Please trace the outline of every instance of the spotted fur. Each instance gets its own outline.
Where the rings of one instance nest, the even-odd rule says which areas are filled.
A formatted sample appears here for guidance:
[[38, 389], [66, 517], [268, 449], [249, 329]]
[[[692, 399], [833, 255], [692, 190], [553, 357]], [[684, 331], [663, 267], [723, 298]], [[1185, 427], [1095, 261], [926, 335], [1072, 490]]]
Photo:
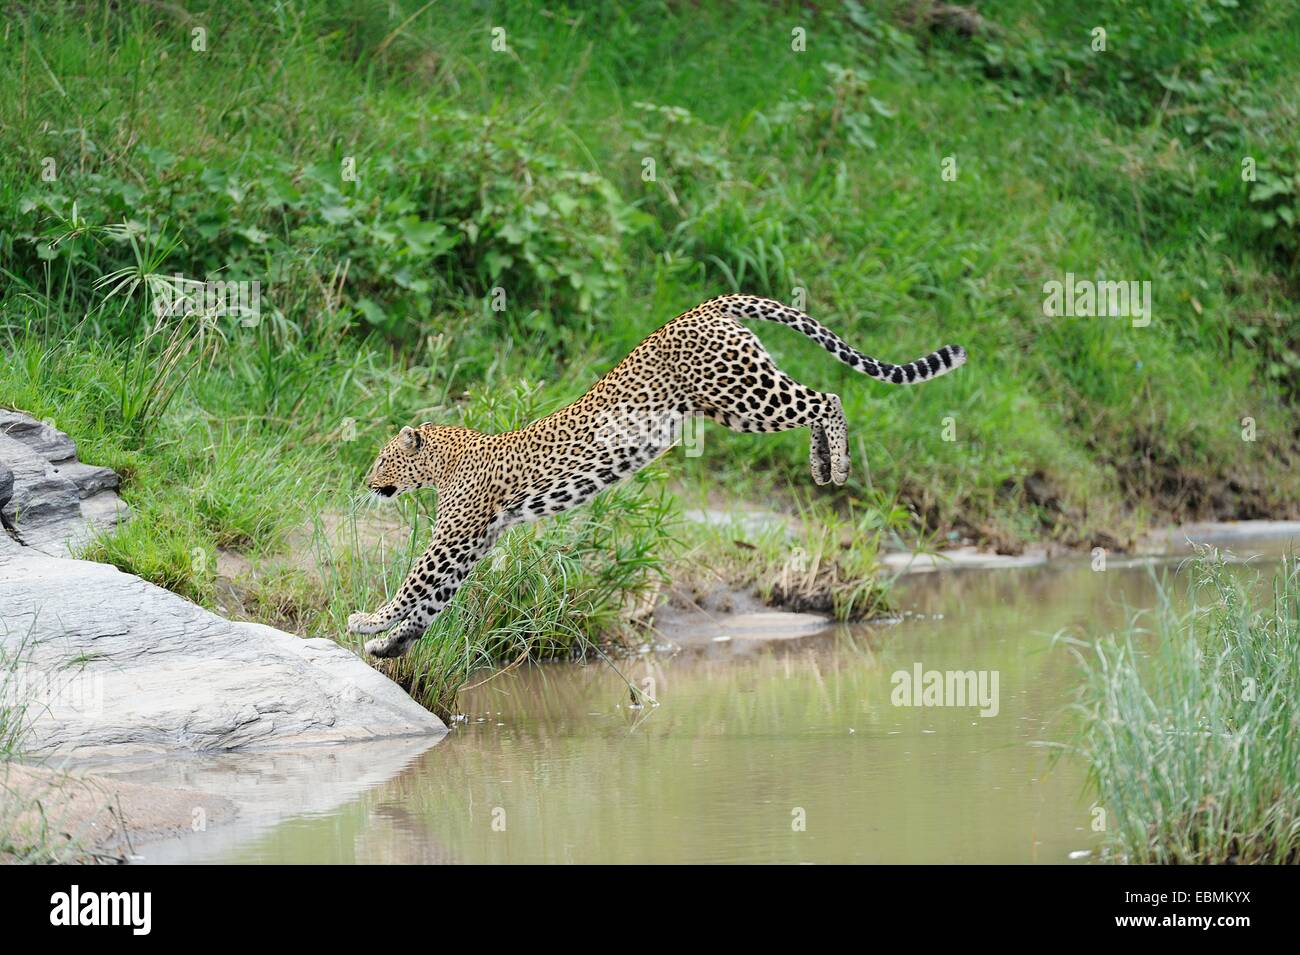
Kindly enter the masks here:
[[649, 336], [576, 402], [520, 430], [496, 435], [432, 424], [405, 428], [382, 450], [367, 481], [374, 494], [386, 498], [427, 486], [439, 489], [433, 540], [391, 600], [372, 613], [354, 613], [347, 622], [350, 632], [388, 634], [366, 642], [367, 652], [380, 657], [400, 656], [418, 639], [507, 527], [575, 507], [651, 462], [679, 439], [686, 417], [699, 414], [739, 432], [775, 432], [805, 427], [811, 430], [810, 470], [816, 484], [843, 484], [849, 472], [847, 427], [838, 395], [808, 389], [778, 370], [756, 336], [740, 320], [765, 320], [787, 325], [812, 339], [844, 363], [877, 380], [897, 384], [924, 382], [961, 366], [967, 353], [951, 344], [917, 360], [896, 366], [862, 354], [804, 313], [769, 299], [734, 294], [716, 298], [682, 314]]

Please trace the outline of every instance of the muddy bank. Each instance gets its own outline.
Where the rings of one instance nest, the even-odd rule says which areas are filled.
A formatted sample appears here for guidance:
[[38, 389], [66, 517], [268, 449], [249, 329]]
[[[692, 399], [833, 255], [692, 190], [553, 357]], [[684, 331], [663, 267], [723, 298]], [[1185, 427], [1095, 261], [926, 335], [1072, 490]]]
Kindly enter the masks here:
[[0, 862], [121, 863], [135, 859], [137, 847], [152, 841], [172, 838], [228, 823], [238, 814], [235, 804], [225, 797], [192, 789], [145, 785], [118, 778], [86, 772], [61, 772], [45, 767], [12, 763], [0, 764], [0, 810], [8, 844], [0, 849]]
[[1209, 521], [1159, 527], [1140, 533], [1128, 547], [1067, 547], [1057, 544], [1030, 545], [1014, 555], [971, 546], [943, 549], [929, 555], [903, 551], [887, 552], [881, 556], [884, 566], [902, 575], [948, 570], [985, 570], [1016, 569], [1039, 566], [1061, 559], [1094, 559], [1103, 555], [1108, 559], [1185, 556], [1194, 553], [1200, 546], [1281, 556], [1293, 542], [1300, 548], [1300, 520]]
[[[1149, 528], [1124, 542], [1070, 546], [1057, 541], [1000, 549], [964, 541], [928, 553], [896, 548], [882, 551], [874, 575], [882, 584], [883, 601], [858, 604], [849, 615], [834, 613], [834, 589], [853, 582], [838, 568], [834, 546], [822, 559], [822, 570], [815, 576], [801, 575], [795, 587], [785, 586], [778, 567], [769, 578], [736, 580], [714, 567], [678, 575], [666, 601], [655, 610], [655, 634], [680, 645], [702, 645], [727, 637], [728, 629], [761, 634], [765, 628], [801, 630], [816, 620], [850, 622], [891, 615], [888, 582], [919, 574], [1030, 569], [1058, 562], [1087, 561], [1101, 568], [1189, 555], [1199, 547], [1281, 556], [1291, 548], [1300, 549], [1300, 520], [1244, 520], [1240, 521], [1209, 521]], [[797, 516], [743, 503], [734, 507], [708, 506], [685, 511], [686, 520], [719, 533], [721, 545], [753, 552], [752, 540], [783, 540], [793, 555], [807, 532]], [[850, 530], [837, 543], [846, 551], [854, 545]], [[751, 618], [754, 613], [777, 616]]]

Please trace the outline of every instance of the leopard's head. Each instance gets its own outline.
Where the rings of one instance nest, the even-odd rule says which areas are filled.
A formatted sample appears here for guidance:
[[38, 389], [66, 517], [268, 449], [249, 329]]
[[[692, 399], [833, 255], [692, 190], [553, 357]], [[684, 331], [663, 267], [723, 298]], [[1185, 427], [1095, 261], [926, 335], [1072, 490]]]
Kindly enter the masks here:
[[432, 437], [428, 425], [420, 428], [403, 427], [398, 434], [385, 445], [371, 469], [366, 481], [371, 493], [381, 499], [390, 500], [401, 494], [422, 488], [434, 486], [440, 469], [441, 457], [436, 441]]

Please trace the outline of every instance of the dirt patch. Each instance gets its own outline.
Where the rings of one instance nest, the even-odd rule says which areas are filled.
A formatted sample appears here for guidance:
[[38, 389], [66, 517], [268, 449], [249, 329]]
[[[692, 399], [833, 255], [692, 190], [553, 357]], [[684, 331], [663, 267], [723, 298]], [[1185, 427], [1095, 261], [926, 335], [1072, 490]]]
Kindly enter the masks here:
[[289, 534], [283, 547], [274, 554], [256, 557], [236, 550], [222, 549], [217, 554], [215, 589], [217, 607], [225, 616], [267, 623], [294, 632], [301, 630], [305, 614], [328, 603], [319, 563], [318, 540], [323, 541], [331, 554], [351, 548], [359, 553], [391, 552], [404, 547], [410, 532], [408, 525], [394, 509], [372, 508], [354, 514], [328, 511], [321, 514], [319, 530], [315, 524], [306, 525]]
[[1017, 557], [1045, 548], [1050, 552], [1084, 552], [1100, 547], [1111, 553], [1131, 553], [1138, 547], [1145, 524], [1155, 520], [1159, 525], [1300, 518], [1300, 503], [1287, 499], [1272, 480], [1243, 468], [1229, 475], [1198, 472], [1165, 452], [1159, 442], [1138, 437], [1124, 455], [1112, 457], [1119, 504], [1102, 500], [1100, 508], [1074, 502], [1052, 475], [1039, 469], [1019, 478], [1005, 480], [996, 492], [999, 511], [1022, 516], [1014, 526], [1003, 526], [995, 520], [970, 520], [962, 512], [981, 513], [981, 507], [957, 507], [953, 514], [925, 486], [908, 483], [899, 495], [927, 531], [959, 548], [973, 544], [980, 552]]
[[[377, 550], [386, 545], [390, 548], [401, 546], [409, 533], [408, 525], [395, 510], [383, 510], [375, 508], [353, 514], [327, 511], [320, 515], [319, 534], [331, 550], [338, 550], [347, 544], [363, 552]], [[274, 555], [256, 559], [238, 551], [222, 550], [218, 552], [217, 567], [218, 575], [232, 582], [257, 574], [298, 571], [315, 580], [320, 580], [317, 562], [317, 526], [309, 524], [289, 534], [283, 547]]]
[[950, 33], [966, 39], [982, 36], [994, 36], [1000, 32], [997, 26], [982, 16], [974, 6], [943, 3], [936, 0], [917, 0], [901, 11], [901, 21], [911, 29], [923, 28], [935, 33]]
[[3, 795], [0, 825], [6, 837], [0, 845], [0, 861], [10, 862], [39, 854], [38, 860], [80, 863], [117, 863], [129, 861], [138, 844], [188, 833], [232, 820], [238, 811], [229, 799], [197, 791], [135, 784], [92, 774], [63, 773], [42, 767], [9, 762], [0, 766], [0, 791]]
[[[1190, 471], [1157, 436], [1137, 433], [1126, 454], [1117, 457], [1113, 463], [1121, 490], [1131, 497], [1149, 504], [1153, 511], [1175, 523], [1202, 521], [1227, 521], [1295, 518], [1300, 515], [1298, 504], [1280, 494], [1275, 481], [1268, 480], [1261, 465], [1236, 467], [1231, 473]], [[1278, 466], [1290, 468], [1293, 463], [1288, 453], [1277, 449], [1260, 449], [1276, 458]]]

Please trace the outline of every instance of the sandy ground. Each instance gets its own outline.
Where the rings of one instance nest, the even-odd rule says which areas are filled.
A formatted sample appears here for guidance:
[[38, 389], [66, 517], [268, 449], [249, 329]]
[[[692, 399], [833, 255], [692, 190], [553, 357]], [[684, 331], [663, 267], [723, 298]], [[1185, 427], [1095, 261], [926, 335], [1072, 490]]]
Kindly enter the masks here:
[[42, 767], [9, 762], [0, 765], [0, 832], [10, 832], [10, 844], [0, 844], [0, 862], [19, 861], [36, 846], [44, 849], [32, 862], [115, 863], [130, 861], [134, 846], [145, 842], [192, 832], [233, 820], [237, 808], [229, 799], [195, 790], [165, 788], [131, 783], [92, 774], [65, 773]]

